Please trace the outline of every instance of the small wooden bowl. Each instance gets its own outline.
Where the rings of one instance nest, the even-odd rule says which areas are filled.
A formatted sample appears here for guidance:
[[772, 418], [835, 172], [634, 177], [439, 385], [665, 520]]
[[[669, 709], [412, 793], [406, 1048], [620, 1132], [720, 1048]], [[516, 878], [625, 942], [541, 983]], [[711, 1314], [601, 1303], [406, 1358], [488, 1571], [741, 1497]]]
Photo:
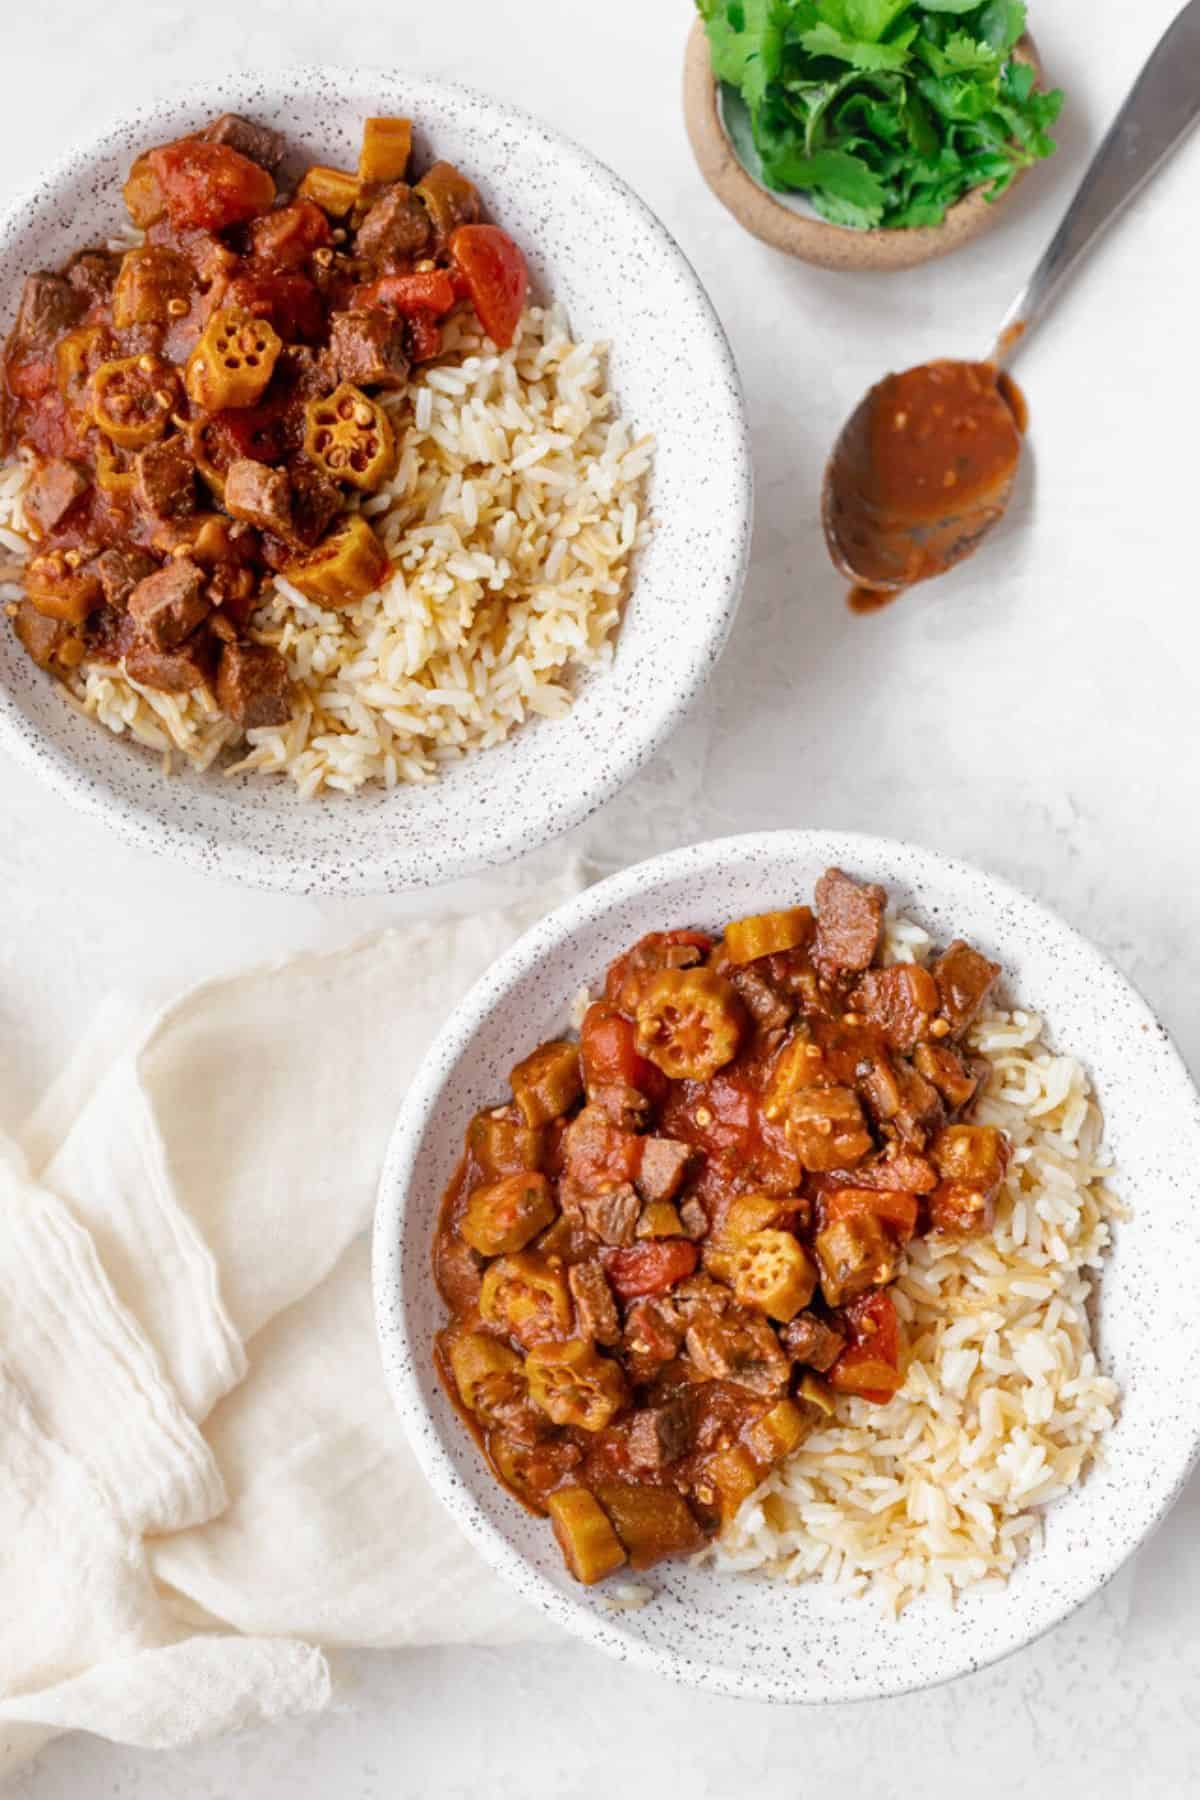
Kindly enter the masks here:
[[[1025, 171], [1019, 171], [998, 201], [988, 201], [985, 188], [972, 191], [948, 211], [942, 223], [935, 227], [851, 229], [794, 211], [761, 186], [742, 165], [723, 126], [704, 24], [697, 18], [687, 41], [684, 77], [684, 113], [688, 134], [700, 171], [713, 193], [743, 226], [762, 241], [814, 265], [833, 270], [887, 272], [909, 269], [947, 254], [983, 235], [992, 227]], [[1040, 85], [1043, 73], [1034, 43], [1027, 33], [1016, 47], [1015, 56], [1035, 69]]]

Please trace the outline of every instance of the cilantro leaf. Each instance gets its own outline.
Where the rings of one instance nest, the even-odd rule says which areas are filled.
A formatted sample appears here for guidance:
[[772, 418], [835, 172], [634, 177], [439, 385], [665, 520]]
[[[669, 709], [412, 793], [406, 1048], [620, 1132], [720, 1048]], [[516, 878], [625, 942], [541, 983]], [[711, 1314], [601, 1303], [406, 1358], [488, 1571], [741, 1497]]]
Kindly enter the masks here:
[[780, 72], [784, 42], [785, 16], [777, 0], [699, 0], [710, 43], [713, 69], [717, 79], [738, 88], [752, 109], [760, 103], [768, 85]]
[[884, 185], [861, 158], [844, 149], [825, 149], [807, 157], [797, 154], [782, 158], [770, 171], [784, 186], [809, 190], [818, 209], [834, 222], [864, 227], [878, 224], [882, 218], [887, 197]]
[[1010, 50], [1024, 33], [1026, 22], [1026, 7], [1022, 0], [990, 0], [981, 10], [975, 28], [978, 38], [1000, 51]]
[[951, 32], [943, 45], [939, 46], [926, 39], [921, 40], [920, 53], [936, 75], [977, 72], [999, 76], [1003, 58], [988, 44], [979, 42], [964, 31]]
[[878, 43], [898, 17], [908, 9], [911, 0], [826, 0], [819, 10], [826, 21], [846, 37], [869, 43]]
[[849, 38], [828, 23], [822, 22], [801, 34], [800, 41], [813, 56], [829, 56], [865, 71], [892, 70], [904, 69], [909, 60], [909, 48], [918, 33], [915, 25], [891, 43], [878, 43]]
[[817, 212], [839, 224], [858, 228], [933, 225], [972, 188], [996, 197], [1019, 169], [1055, 150], [1050, 130], [1061, 108], [1062, 94], [1037, 91], [1034, 72], [1011, 55], [1025, 25], [1025, 0], [696, 0], [710, 40], [714, 73], [739, 91], [746, 104], [745, 127], [768, 187], [803, 191]]

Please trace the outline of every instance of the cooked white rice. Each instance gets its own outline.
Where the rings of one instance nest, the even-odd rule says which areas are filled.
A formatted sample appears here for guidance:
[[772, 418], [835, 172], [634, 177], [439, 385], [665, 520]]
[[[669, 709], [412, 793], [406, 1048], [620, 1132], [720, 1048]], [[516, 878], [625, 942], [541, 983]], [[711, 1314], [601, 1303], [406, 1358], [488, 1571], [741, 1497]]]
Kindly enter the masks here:
[[[1008, 1132], [1014, 1151], [992, 1236], [957, 1245], [922, 1239], [909, 1246], [907, 1271], [891, 1291], [906, 1327], [912, 1357], [903, 1389], [885, 1406], [839, 1397], [835, 1413], [752, 1496], [704, 1558], [729, 1571], [764, 1572], [794, 1582], [818, 1578], [850, 1597], [871, 1591], [894, 1613], [922, 1592], [950, 1600], [965, 1587], [1001, 1583], [1040, 1537], [1043, 1509], [1081, 1481], [1115, 1415], [1118, 1387], [1097, 1368], [1088, 1313], [1089, 1296], [1121, 1208], [1105, 1184], [1111, 1172], [1101, 1150], [1101, 1117], [1084, 1070], [1074, 1058], [1048, 1049], [1039, 1018], [1022, 1010], [987, 1010], [971, 1033], [971, 1046], [992, 1061], [993, 1077], [971, 1116]], [[921, 960], [930, 943], [919, 927], [897, 920], [889, 937], [893, 959]]]
[[[531, 713], [557, 717], [569, 708], [574, 677], [610, 658], [633, 553], [645, 537], [644, 488], [653, 448], [616, 416], [601, 343], [572, 341], [562, 309], [528, 308], [511, 349], [499, 353], [465, 312], [450, 321], [442, 356], [388, 401], [401, 449], [395, 478], [363, 507], [394, 561], [386, 585], [356, 605], [335, 612], [316, 606], [279, 578], [254, 617], [254, 636], [281, 649], [296, 682], [296, 711], [287, 726], [240, 732], [202, 691], [183, 696], [161, 695], [130, 681], [121, 666], [85, 662], [72, 684], [75, 701], [109, 728], [205, 768], [236, 745], [243, 753], [226, 767], [289, 776], [303, 793], [432, 780], [444, 763], [499, 742]], [[0, 471], [0, 582], [4, 599], [20, 598], [18, 562], [28, 550], [21, 500], [29, 470], [18, 462]]]

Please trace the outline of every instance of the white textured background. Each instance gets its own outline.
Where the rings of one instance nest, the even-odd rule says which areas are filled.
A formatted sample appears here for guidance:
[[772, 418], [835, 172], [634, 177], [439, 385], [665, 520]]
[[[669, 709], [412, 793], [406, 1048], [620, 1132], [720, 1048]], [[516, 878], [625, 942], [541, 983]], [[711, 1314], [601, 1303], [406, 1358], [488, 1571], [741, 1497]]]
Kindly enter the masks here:
[[[1020, 364], [1033, 413], [1033, 455], [1012, 521], [968, 570], [871, 621], [850, 618], [820, 549], [815, 504], [821, 461], [842, 415], [879, 372], [936, 354], [979, 354], [1050, 232], [1085, 161], [1176, 0], [1033, 0], [1032, 22], [1049, 71], [1071, 94], [1057, 160], [1031, 177], [1014, 209], [987, 242], [917, 276], [864, 279], [807, 271], [741, 236], [698, 181], [685, 141], [677, 96], [688, 0], [204, 0], [8, 0], [0, 123], [0, 200], [24, 188], [64, 142], [164, 86], [236, 66], [402, 61], [493, 89], [573, 134], [631, 181], [680, 238], [728, 325], [747, 389], [759, 479], [756, 557], [738, 627], [710, 694], [649, 770], [574, 837], [609, 863], [749, 826], [831, 825], [905, 836], [991, 866], [1055, 906], [1113, 955], [1159, 1010], [1195, 1068], [1200, 1067], [1200, 955], [1194, 894], [1200, 881], [1199, 585], [1189, 563], [1195, 541], [1195, 321], [1200, 311], [1200, 138], [1180, 155], [1105, 246]], [[324, 1718], [169, 1757], [122, 1751], [86, 1738], [58, 1743], [12, 1789], [29, 1800], [241, 1800], [393, 1800], [502, 1791], [533, 1800], [669, 1789], [698, 1796], [890, 1795], [1177, 1800], [1200, 1783], [1200, 1483], [1195, 1482], [1159, 1535], [1099, 1600], [1031, 1651], [943, 1691], [849, 1710], [777, 1711], [687, 1694], [607, 1663], [574, 1642], [526, 1653], [454, 1652], [349, 1658], [339, 1710]], [[130, 852], [12, 766], [0, 765], [0, 1126], [22, 1117], [110, 986], [169, 987], [285, 949], [337, 941], [414, 908], [404, 900], [306, 901], [238, 892]], [[558, 859], [554, 850], [455, 900], [528, 882]]]

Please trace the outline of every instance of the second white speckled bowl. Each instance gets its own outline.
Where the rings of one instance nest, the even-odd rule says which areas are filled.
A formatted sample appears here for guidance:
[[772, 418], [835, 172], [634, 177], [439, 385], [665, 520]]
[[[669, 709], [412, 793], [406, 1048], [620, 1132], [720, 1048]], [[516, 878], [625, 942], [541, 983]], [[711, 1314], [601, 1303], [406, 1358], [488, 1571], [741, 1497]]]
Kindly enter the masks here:
[[[1048, 911], [988, 874], [915, 847], [851, 834], [781, 832], [714, 841], [644, 862], [581, 894], [534, 928], [474, 987], [436, 1040], [403, 1107], [381, 1183], [375, 1226], [376, 1312], [386, 1373], [419, 1461], [438, 1495], [485, 1559], [546, 1615], [618, 1658], [715, 1692], [763, 1700], [814, 1702], [882, 1697], [944, 1681], [994, 1661], [1048, 1630], [1102, 1587], [1162, 1517], [1193, 1466], [1200, 1436], [1200, 1099], [1167, 1036], [1137, 993], [1096, 950]], [[1006, 1590], [966, 1595], [952, 1612], [923, 1599], [893, 1622], [871, 1600], [842, 1601], [817, 1584], [793, 1587], [676, 1563], [652, 1571], [653, 1600], [639, 1610], [613, 1612], [600, 1588], [582, 1588], [568, 1577], [546, 1521], [531, 1516], [499, 1488], [439, 1386], [432, 1363], [432, 1337], [445, 1318], [429, 1265], [434, 1220], [471, 1114], [505, 1095], [512, 1063], [567, 1025], [573, 995], [599, 983], [610, 960], [647, 930], [679, 926], [720, 928], [728, 919], [806, 899], [829, 864], [886, 886], [894, 902], [943, 941], [960, 933], [1003, 964], [1009, 993], [1045, 1016], [1051, 1041], [1086, 1062], [1105, 1113], [1107, 1144], [1118, 1165], [1117, 1191], [1132, 1210], [1103, 1269], [1097, 1304], [1098, 1354], [1123, 1391], [1119, 1416], [1104, 1441], [1105, 1463], [1046, 1513], [1046, 1543], [1017, 1569]]]
[[125, 223], [120, 187], [134, 154], [232, 108], [276, 126], [312, 158], [352, 167], [365, 114], [402, 113], [416, 119], [418, 155], [437, 151], [475, 178], [494, 217], [513, 233], [527, 253], [536, 290], [565, 304], [575, 333], [611, 342], [611, 377], [624, 417], [658, 438], [650, 495], [655, 533], [638, 561], [613, 665], [582, 682], [574, 709], [564, 720], [531, 720], [503, 745], [455, 764], [436, 785], [301, 801], [289, 783], [252, 774], [163, 777], [159, 758], [75, 714], [6, 630], [0, 631], [0, 744], [29, 763], [68, 799], [103, 817], [132, 842], [239, 881], [308, 893], [350, 893], [429, 887], [532, 850], [585, 817], [626, 782], [667, 736], [702, 689], [723, 647], [740, 595], [750, 538], [752, 475], [744, 413], [732, 354], [698, 278], [663, 226], [621, 180], [578, 146], [506, 104], [451, 84], [377, 71], [298, 70], [268, 77], [241, 74], [154, 102], [73, 152], [0, 219], [0, 335], [11, 320], [26, 272], [52, 266]]

